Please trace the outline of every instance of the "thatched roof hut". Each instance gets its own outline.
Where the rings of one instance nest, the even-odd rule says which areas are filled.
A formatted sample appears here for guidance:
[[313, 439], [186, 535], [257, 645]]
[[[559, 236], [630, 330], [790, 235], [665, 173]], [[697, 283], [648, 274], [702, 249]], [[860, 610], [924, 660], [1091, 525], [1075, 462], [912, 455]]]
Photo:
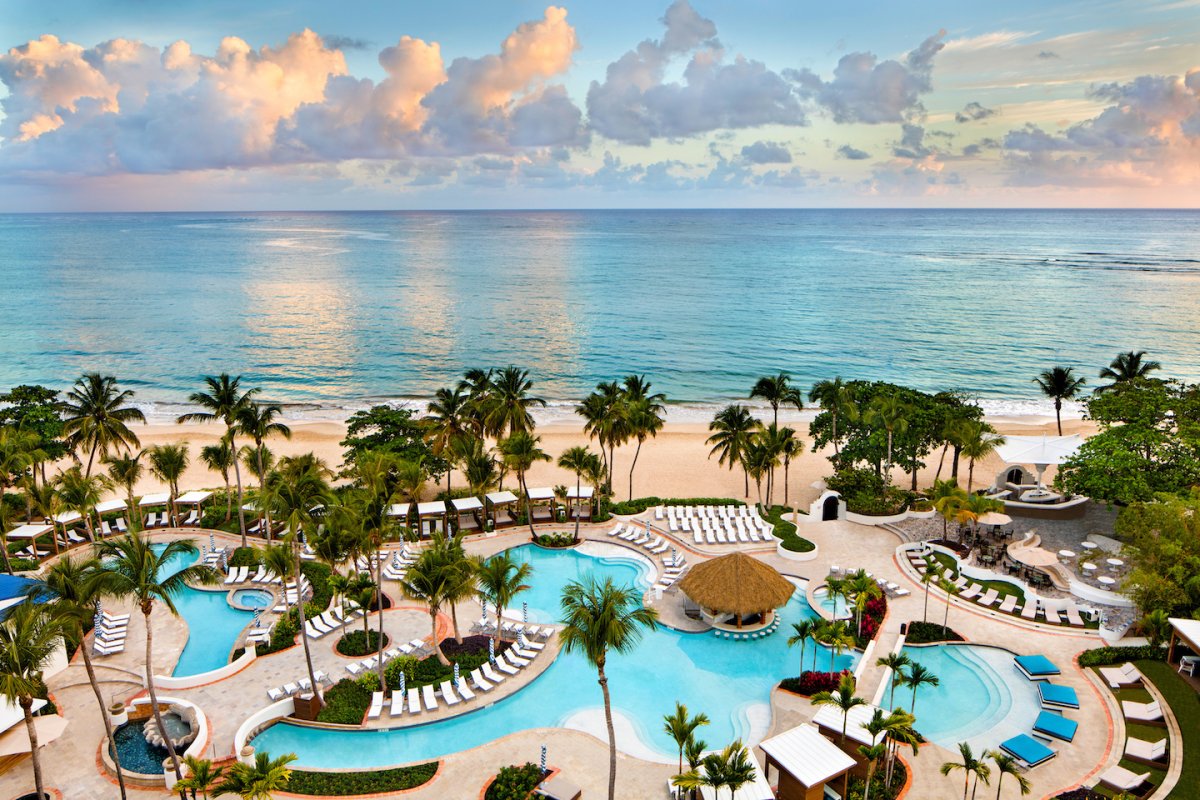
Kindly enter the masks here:
[[716, 612], [734, 614], [740, 617], [770, 611], [786, 604], [796, 587], [772, 567], [746, 554], [737, 552], [697, 564], [679, 581], [679, 588], [690, 598], [702, 607]]

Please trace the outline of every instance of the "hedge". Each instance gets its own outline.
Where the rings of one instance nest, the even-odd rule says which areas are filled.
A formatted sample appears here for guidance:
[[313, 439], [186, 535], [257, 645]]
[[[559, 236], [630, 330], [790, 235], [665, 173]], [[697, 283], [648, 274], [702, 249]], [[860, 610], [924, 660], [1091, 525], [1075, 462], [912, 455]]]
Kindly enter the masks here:
[[941, 625], [931, 622], [915, 621], [908, 624], [905, 642], [909, 644], [924, 644], [948, 641], [964, 641], [963, 637], [952, 629], [945, 628]]
[[230, 567], [253, 566], [259, 566], [262, 562], [262, 553], [258, 548], [252, 547], [237, 547], [229, 558], [228, 563]]
[[613, 515], [625, 516], [643, 513], [648, 508], [661, 505], [690, 506], [713, 505], [743, 505], [745, 501], [728, 498], [661, 498], [651, 496], [615, 503], [610, 510]]
[[559, 548], [570, 547], [578, 543], [573, 533], [562, 533], [558, 534], [546, 534], [535, 536], [534, 541], [539, 545], [544, 547]]
[[1144, 646], [1104, 647], [1087, 650], [1080, 654], [1078, 658], [1080, 666], [1087, 667], [1094, 667], [1107, 666], [1140, 660], [1165, 661], [1167, 654], [1167, 648], [1146, 645]]
[[10, 557], [9, 563], [10, 567], [13, 572], [24, 572], [37, 570], [40, 566], [38, 561], [25, 558], [14, 558]]
[[520, 766], [508, 766], [502, 767], [489, 787], [485, 796], [485, 800], [525, 800], [544, 778], [544, 774], [539, 766], [532, 763], [527, 763]]
[[[351, 630], [339, 639], [335, 648], [340, 655], [352, 657], [362, 657], [378, 652], [379, 648], [379, 634], [377, 630], [371, 629], [366, 636], [362, 630]], [[384, 649], [388, 644], [388, 636], [384, 634]]]
[[[389, 662], [385, 668], [385, 679], [389, 689], [395, 690], [399, 688], [400, 673], [404, 672], [407, 689], [427, 685], [435, 685], [453, 678], [453, 664], [458, 663], [460, 670], [460, 679], [465, 680], [470, 672], [488, 662], [488, 651], [485, 643], [482, 647], [471, 639], [481, 639], [486, 643], [486, 637], [471, 637], [464, 640], [465, 649], [455, 653], [451, 647], [453, 640], [448, 640], [443, 646], [446, 656], [451, 662], [451, 666], [443, 665], [434, 655], [420, 660], [414, 658], [401, 656]], [[503, 651], [505, 642], [496, 650], [498, 657]]]
[[429, 782], [438, 772], [438, 762], [432, 762], [413, 766], [365, 772], [313, 772], [302, 770], [293, 770], [285, 791], [296, 794], [337, 796], [393, 792], [414, 788]]
[[324, 692], [323, 698], [325, 702], [316, 719], [321, 722], [349, 725], [358, 725], [362, 723], [365, 714], [371, 703], [372, 693], [377, 690], [378, 684], [377, 675], [373, 673], [355, 679], [344, 678]]
[[765, 519], [774, 524], [773, 535], [780, 540], [784, 549], [794, 552], [810, 552], [815, 549], [814, 543], [798, 535], [797, 526], [793, 523], [782, 519], [783, 513], [789, 513], [790, 509], [783, 506], [774, 506], [767, 510]]

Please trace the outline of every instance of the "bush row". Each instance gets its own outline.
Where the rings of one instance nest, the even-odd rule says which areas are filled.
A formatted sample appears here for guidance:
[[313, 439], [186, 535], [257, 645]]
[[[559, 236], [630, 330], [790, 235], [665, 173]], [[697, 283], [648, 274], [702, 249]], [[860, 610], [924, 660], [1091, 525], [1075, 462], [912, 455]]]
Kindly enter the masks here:
[[433, 762], [414, 766], [366, 772], [314, 772], [293, 770], [287, 788], [289, 794], [337, 796], [393, 792], [414, 788], [429, 782], [437, 774], [438, 764]]
[[810, 696], [823, 691], [832, 691], [838, 688], [840, 679], [845, 671], [839, 672], [805, 671], [798, 677], [793, 677], [782, 680], [779, 685], [781, 689], [806, 696]]
[[780, 540], [784, 549], [795, 552], [810, 552], [816, 547], [812, 542], [798, 535], [797, 526], [793, 523], [782, 519], [782, 515], [791, 510], [783, 506], [773, 506], [767, 511], [765, 519], [774, 524], [773, 533]]
[[570, 547], [577, 543], [573, 533], [561, 533], [557, 534], [546, 534], [535, 536], [534, 541], [538, 544], [545, 547], [559, 548]]
[[[343, 656], [356, 657], [363, 657], [378, 652], [379, 648], [379, 632], [371, 628], [366, 634], [361, 630], [351, 630], [339, 639], [336, 646], [336, 651]], [[384, 642], [384, 649], [387, 647], [388, 639], [385, 633]]]
[[612, 514], [623, 516], [641, 514], [649, 508], [661, 505], [690, 506], [713, 505], [742, 505], [744, 501], [728, 498], [662, 498], [650, 496], [616, 503], [610, 509]]
[[[443, 665], [434, 655], [420, 660], [411, 656], [400, 656], [389, 662], [385, 668], [385, 680], [389, 689], [395, 690], [399, 688], [401, 672], [405, 675], [406, 688], [438, 684], [453, 677], [453, 664], [458, 663], [461, 677], [464, 681], [470, 672], [488, 662], [488, 653], [486, 646], [481, 649], [447, 655], [451, 665]], [[503, 646], [496, 651], [498, 656], [503, 650]]]
[[538, 765], [530, 763], [519, 766], [503, 766], [489, 787], [485, 796], [485, 800], [525, 800], [544, 778], [544, 774]]
[[378, 683], [377, 676], [373, 673], [356, 679], [344, 678], [324, 692], [323, 696], [325, 703], [318, 715], [317, 720], [321, 722], [348, 725], [360, 725], [371, 703], [372, 692], [377, 691]]
[[1087, 650], [1079, 655], [1079, 664], [1084, 667], [1095, 667], [1108, 666], [1133, 661], [1142, 660], [1165, 661], [1168, 652], [1165, 647], [1144, 646], [1104, 647]]

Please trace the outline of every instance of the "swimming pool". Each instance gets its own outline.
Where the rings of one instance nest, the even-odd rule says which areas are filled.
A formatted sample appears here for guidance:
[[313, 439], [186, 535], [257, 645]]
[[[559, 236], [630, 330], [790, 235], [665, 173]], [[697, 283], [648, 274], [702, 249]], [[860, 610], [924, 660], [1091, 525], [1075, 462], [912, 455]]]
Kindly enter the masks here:
[[233, 594], [233, 599], [235, 603], [245, 608], [254, 609], [266, 609], [274, 602], [274, 596], [272, 592], [261, 589], [238, 589]]
[[[206, 591], [186, 587], [173, 598], [177, 611], [188, 625], [189, 637], [172, 673], [173, 676], [191, 676], [216, 669], [228, 663], [230, 654], [241, 633], [253, 618], [253, 612], [235, 609], [228, 604], [226, 591]], [[177, 556], [161, 565], [160, 573], [166, 577], [195, 562], [195, 557]], [[160, 554], [166, 545], [153, 545]]]
[[[625, 548], [615, 545], [587, 542], [575, 549], [555, 550], [528, 544], [512, 548], [508, 551], [514, 562], [530, 564], [533, 578], [529, 581], [530, 589], [518, 596], [513, 608], [506, 609], [506, 616], [514, 616], [510, 612], [520, 613], [522, 604], [527, 604], [530, 621], [537, 623], [556, 622], [561, 616], [561, 590], [569, 581], [579, 581], [599, 571], [619, 584], [634, 585], [643, 590], [650, 584], [652, 564]], [[494, 607], [489, 613], [494, 614]]]
[[[1014, 653], [1000, 648], [964, 644], [905, 647], [902, 652], [915, 662], [924, 665], [939, 678], [939, 686], [923, 686], [918, 690], [916, 706], [916, 728], [925, 738], [950, 749], [956, 749], [958, 742], [968, 741], [976, 752], [994, 748], [1007, 739], [1020, 733], [1029, 733], [1040, 710], [1040, 701], [1036, 685], [1018, 672], [1013, 663]], [[896, 704], [909, 709], [912, 699], [911, 690], [899, 686], [895, 696]]]
[[818, 598], [817, 603], [832, 615], [834, 619], [848, 619], [854, 617], [846, 598], [842, 596], [830, 596], [826, 588], [822, 587], [814, 591], [814, 596]]
[[[737, 737], [753, 742], [764, 737], [770, 722], [769, 693], [781, 678], [797, 674], [800, 650], [786, 645], [790, 623], [816, 616], [798, 590], [782, 611], [785, 624], [775, 635], [762, 640], [734, 642], [710, 634], [686, 634], [662, 627], [648, 634], [632, 652], [612, 657], [607, 667], [616, 721], [618, 747], [627, 754], [672, 763], [678, 751], [662, 729], [662, 717], [673, 710], [676, 699], [687, 704], [692, 713], [704, 712], [712, 719], [701, 735], [712, 747], [723, 746]], [[601, 695], [594, 670], [579, 654], [561, 654], [541, 676], [513, 696], [452, 719], [405, 729], [361, 731], [339, 731], [276, 723], [252, 740], [260, 751], [298, 754], [297, 766], [313, 768], [375, 768], [433, 759], [484, 744], [517, 731], [535, 728], [562, 727], [584, 730], [605, 738]], [[562, 585], [574, 576], [591, 575], [646, 587], [641, 568], [632, 561], [591, 556], [585, 552], [536, 550], [520, 546], [513, 554], [534, 563], [530, 607], [544, 613], [556, 608]], [[829, 669], [829, 650], [809, 641], [805, 656], [806, 668]], [[852, 668], [858, 653], [838, 655], [835, 668]]]

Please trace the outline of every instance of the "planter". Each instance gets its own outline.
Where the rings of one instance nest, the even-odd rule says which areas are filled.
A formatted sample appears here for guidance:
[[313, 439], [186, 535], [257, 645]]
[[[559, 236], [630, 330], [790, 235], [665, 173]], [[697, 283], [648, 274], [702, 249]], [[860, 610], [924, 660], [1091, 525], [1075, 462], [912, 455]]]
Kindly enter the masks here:
[[174, 768], [172, 760], [168, 758], [163, 761], [163, 773], [166, 788], [168, 792], [172, 792], [178, 780]]
[[111, 722], [114, 727], [118, 727], [128, 722], [128, 711], [124, 703], [113, 703], [109, 709], [109, 713]]
[[817, 559], [819, 549], [815, 542], [812, 550], [803, 552], [784, 549], [782, 542], [777, 540], [776, 543], [776, 554], [780, 557], [787, 560], [798, 562], [805, 562]]
[[251, 745], [247, 744], [241, 748], [238, 758], [238, 761], [249, 766], [253, 766], [255, 759], [255, 748]]
[[495, 520], [488, 518], [490, 519], [486, 520], [485, 529], [488, 533], [494, 531], [495, 527]]

